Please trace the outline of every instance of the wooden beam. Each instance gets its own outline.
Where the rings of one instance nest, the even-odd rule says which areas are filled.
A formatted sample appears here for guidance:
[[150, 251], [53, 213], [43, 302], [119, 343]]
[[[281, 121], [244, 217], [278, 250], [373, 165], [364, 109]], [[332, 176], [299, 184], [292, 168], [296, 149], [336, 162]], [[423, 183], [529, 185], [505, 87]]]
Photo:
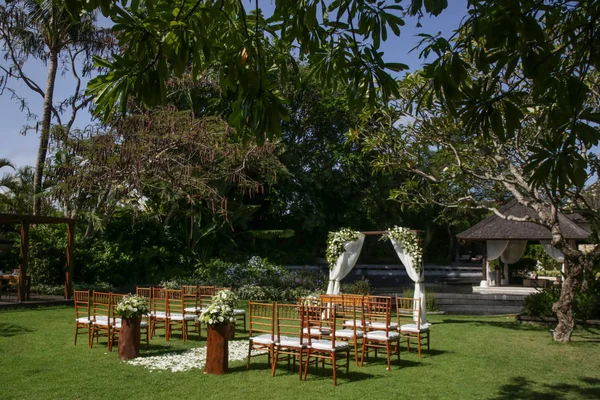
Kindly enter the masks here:
[[35, 224], [67, 224], [75, 221], [69, 218], [59, 217], [42, 216], [26, 215], [12, 214], [0, 213], [0, 224], [20, 224], [24, 223]]
[[24, 221], [23, 221], [21, 225], [21, 234], [20, 255], [18, 291], [18, 301], [21, 302], [26, 300], [26, 296], [28, 292], [27, 287], [27, 278], [26, 280], [28, 265], [28, 259], [29, 237], [29, 223]]
[[72, 288], [72, 282], [74, 267], [74, 257], [75, 235], [75, 226], [74, 222], [67, 223], [68, 230], [67, 235], [68, 237], [66, 253], [66, 263], [65, 282], [65, 286], [64, 293], [65, 299], [70, 299], [73, 293]]

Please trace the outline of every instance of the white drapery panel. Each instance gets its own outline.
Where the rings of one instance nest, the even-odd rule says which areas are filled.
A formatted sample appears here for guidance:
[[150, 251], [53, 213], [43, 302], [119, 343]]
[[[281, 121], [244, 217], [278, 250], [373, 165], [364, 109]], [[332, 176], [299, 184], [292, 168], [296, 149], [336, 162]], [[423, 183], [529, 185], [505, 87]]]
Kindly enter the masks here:
[[487, 240], [486, 243], [487, 256], [486, 257], [486, 273], [487, 283], [490, 287], [492, 284], [492, 277], [490, 271], [489, 261], [492, 260], [498, 259], [502, 254], [506, 248], [508, 244], [509, 240]]
[[[404, 265], [408, 275], [415, 284], [414, 295], [414, 299], [420, 299], [421, 309], [421, 326], [427, 326], [428, 322], [427, 317], [426, 302], [424, 282], [424, 268], [421, 268], [420, 274], [416, 271], [412, 263], [412, 260], [408, 251], [405, 251], [401, 243], [392, 238], [390, 238], [392, 244], [400, 260]], [[415, 315], [415, 319], [417, 319], [416, 314]]]
[[520, 260], [524, 254], [526, 249], [527, 244], [527, 240], [510, 240], [506, 248], [501, 256], [501, 261], [507, 264], [513, 264]]
[[540, 243], [546, 253], [547, 254], [555, 260], [561, 263], [565, 262], [564, 261], [564, 254], [558, 249], [552, 246], [551, 241], [549, 240], [540, 240]]
[[365, 239], [365, 235], [359, 233], [359, 237], [356, 241], [348, 242], [344, 245], [345, 250], [338, 258], [334, 267], [330, 271], [329, 278], [330, 280], [328, 285], [327, 294], [340, 294], [340, 281], [345, 278], [355, 265], [357, 261]]

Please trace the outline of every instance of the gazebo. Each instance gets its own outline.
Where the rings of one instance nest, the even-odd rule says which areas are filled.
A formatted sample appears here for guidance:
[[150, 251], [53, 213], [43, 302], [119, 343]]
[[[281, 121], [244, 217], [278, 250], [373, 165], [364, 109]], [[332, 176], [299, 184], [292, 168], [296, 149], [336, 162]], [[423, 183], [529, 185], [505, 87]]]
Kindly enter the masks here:
[[21, 225], [21, 234], [19, 272], [19, 296], [18, 301], [21, 302], [27, 300], [27, 280], [26, 282], [28, 263], [29, 233], [30, 224], [67, 224], [67, 238], [65, 280], [65, 284], [64, 295], [67, 300], [72, 297], [72, 281], [74, 266], [74, 259], [73, 255], [75, 240], [75, 220], [67, 218], [57, 217], [0, 213], [0, 225]]
[[[528, 241], [539, 241], [546, 253], [559, 262], [564, 263], [564, 257], [562, 253], [551, 245], [552, 235], [549, 229], [536, 223], [506, 219], [494, 214], [488, 217], [470, 228], [458, 234], [456, 238], [466, 241], [483, 241], [487, 244], [484, 246], [485, 252], [482, 262], [482, 280], [480, 285], [485, 287], [491, 285], [491, 279], [489, 271], [489, 261], [500, 258], [504, 265], [504, 274], [507, 278], [506, 283], [508, 283], [508, 265], [517, 262], [524, 254]], [[566, 240], [573, 244], [578, 241], [586, 241], [591, 234], [560, 212], [558, 218], [561, 230]], [[500, 214], [520, 218], [528, 216], [535, 217], [537, 213], [532, 209], [521, 204], [517, 200], [513, 200], [498, 209]]]

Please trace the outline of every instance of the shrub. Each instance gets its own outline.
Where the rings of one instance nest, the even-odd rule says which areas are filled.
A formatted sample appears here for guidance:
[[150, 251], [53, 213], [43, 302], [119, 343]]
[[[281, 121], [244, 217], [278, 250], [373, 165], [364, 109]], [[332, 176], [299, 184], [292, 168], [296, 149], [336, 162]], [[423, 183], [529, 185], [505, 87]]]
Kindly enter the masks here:
[[82, 283], [74, 283], [72, 287], [76, 290], [98, 291], [105, 292], [118, 292], [117, 288], [110, 284], [106, 282], [97, 282], [92, 284]]
[[56, 285], [36, 284], [31, 284], [31, 293], [36, 293], [41, 295], [45, 295], [64, 296], [64, 285]]
[[[526, 297], [522, 314], [527, 316], [546, 317], [554, 317], [556, 316], [552, 309], [553, 304], [560, 299], [561, 286], [552, 286], [543, 289], [537, 293], [532, 294]], [[586, 320], [600, 317], [600, 296], [596, 293], [592, 291], [586, 292], [576, 292], [574, 298], [573, 311], [576, 319]]]
[[344, 293], [364, 295], [368, 295], [371, 294], [372, 289], [368, 280], [368, 279], [363, 277], [362, 279], [353, 282], [347, 283], [342, 283], [341, 292]]

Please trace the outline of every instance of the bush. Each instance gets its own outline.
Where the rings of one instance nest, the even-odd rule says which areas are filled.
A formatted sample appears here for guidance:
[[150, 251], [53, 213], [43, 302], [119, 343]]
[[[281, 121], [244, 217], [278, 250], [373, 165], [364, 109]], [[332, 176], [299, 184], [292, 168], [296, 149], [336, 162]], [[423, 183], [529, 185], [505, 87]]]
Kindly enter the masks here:
[[100, 292], [116, 292], [119, 290], [112, 285], [106, 282], [97, 282], [92, 284], [84, 283], [73, 283], [73, 289], [76, 290], [99, 291]]
[[305, 288], [294, 288], [278, 289], [271, 286], [244, 285], [235, 290], [237, 296], [241, 299], [256, 301], [270, 301], [291, 302], [295, 303], [301, 297], [316, 296], [320, 295]]
[[[426, 301], [426, 307], [427, 311], [439, 311], [437, 305], [434, 292], [430, 290], [431, 291], [426, 291], [425, 295]], [[403, 297], [408, 298], [413, 298], [414, 296], [414, 288], [406, 288], [403, 292]]]
[[[552, 310], [553, 304], [559, 300], [561, 291], [561, 286], [552, 286], [543, 289], [537, 293], [532, 294], [526, 297], [522, 314], [527, 316], [544, 317], [556, 317], [556, 315]], [[573, 311], [576, 319], [586, 320], [600, 318], [600, 296], [596, 293], [591, 291], [589, 292], [576, 292], [574, 298]]]
[[64, 285], [56, 285], [36, 284], [31, 284], [31, 293], [36, 293], [41, 295], [45, 295], [64, 296]]
[[368, 280], [368, 279], [363, 277], [362, 279], [353, 282], [347, 283], [341, 283], [341, 292], [344, 293], [350, 294], [367, 295], [371, 294], [372, 289]]

